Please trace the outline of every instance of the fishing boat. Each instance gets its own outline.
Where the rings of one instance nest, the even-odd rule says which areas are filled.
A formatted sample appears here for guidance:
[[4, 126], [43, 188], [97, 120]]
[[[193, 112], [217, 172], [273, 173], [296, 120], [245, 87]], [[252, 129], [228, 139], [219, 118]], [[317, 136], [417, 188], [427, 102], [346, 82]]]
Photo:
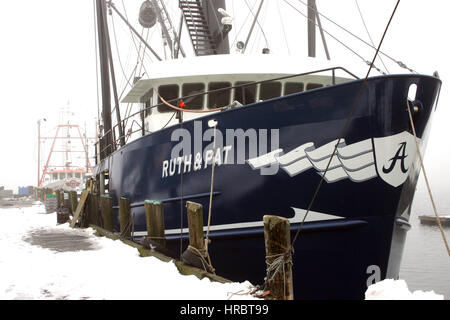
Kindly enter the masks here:
[[[424, 151], [441, 84], [437, 74], [424, 75], [413, 72], [402, 74], [356, 75], [351, 66], [340, 65], [336, 61], [315, 59], [315, 31], [319, 30], [325, 45], [325, 38], [316, 1], [307, 2], [308, 57], [281, 58], [265, 46], [259, 55], [246, 55], [264, 1], [258, 1], [250, 17], [252, 22], [244, 41], [230, 44], [229, 33], [235, 26], [224, 1], [179, 0], [180, 24], [176, 26], [163, 0], [143, 1], [138, 17], [131, 18], [112, 1], [96, 0], [96, 19], [101, 87], [102, 121], [93, 177], [97, 192], [112, 197], [115, 228], [119, 229], [119, 198], [130, 199], [133, 222], [133, 236], [136, 240], [146, 235], [145, 200], [161, 201], [164, 209], [166, 249], [181, 257], [188, 245], [186, 201], [198, 202], [210, 216], [204, 215], [204, 227], [209, 229], [209, 255], [217, 274], [234, 281], [248, 280], [254, 284], [263, 284], [266, 273], [263, 215], [277, 215], [289, 219], [293, 242], [294, 299], [362, 299], [368, 285], [386, 278], [398, 278], [402, 253], [408, 229], [411, 206], [420, 169], [416, 144]], [[123, 20], [135, 41], [158, 61], [151, 64], [144, 76], [137, 74], [125, 95], [119, 98], [113, 52], [109, 11], [116, 21]], [[160, 28], [165, 50], [164, 59], [146, 40], [131, 19], [138, 21], [143, 28]], [[139, 110], [122, 117], [120, 103], [136, 105]], [[188, 37], [192, 57], [184, 45], [182, 34]], [[374, 60], [366, 65], [368, 70], [375, 69]]]
[[[44, 202], [47, 214], [57, 211], [57, 204], [55, 190], [61, 190], [66, 192], [65, 196], [68, 201], [68, 192], [73, 191], [78, 193], [82, 191], [85, 185], [86, 179], [92, 175], [93, 169], [90, 162], [88, 154], [88, 141], [93, 138], [88, 138], [86, 134], [82, 135], [79, 124], [71, 123], [72, 119], [66, 117], [66, 120], [56, 126], [54, 136], [45, 136], [41, 135], [41, 121], [47, 121], [41, 118], [38, 122], [38, 142], [37, 191], [36, 196]], [[46, 141], [51, 142], [49, 151], [46, 153], [42, 151]], [[45, 165], [41, 163], [41, 156], [46, 156]], [[60, 113], [61, 120], [65, 113], [72, 114], [66, 110]]]

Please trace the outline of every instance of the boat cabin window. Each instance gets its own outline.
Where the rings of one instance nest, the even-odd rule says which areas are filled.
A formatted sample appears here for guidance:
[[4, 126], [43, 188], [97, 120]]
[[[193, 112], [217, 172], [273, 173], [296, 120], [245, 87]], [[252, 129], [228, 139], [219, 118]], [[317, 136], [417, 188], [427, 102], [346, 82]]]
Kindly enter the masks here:
[[286, 82], [285, 85], [285, 95], [301, 92], [304, 90], [304, 84], [301, 82]]
[[[229, 90], [224, 90], [217, 92], [208, 94], [208, 101], [207, 105], [209, 109], [213, 109], [226, 106], [230, 104], [231, 89]], [[208, 91], [217, 90], [231, 87], [232, 86], [230, 82], [211, 82], [208, 86]]]
[[323, 87], [323, 84], [313, 83], [308, 83], [306, 87], [306, 90], [310, 90]]
[[71, 173], [67, 173], [67, 178], [73, 178], [73, 174]]
[[265, 100], [274, 98], [282, 96], [281, 95], [281, 84], [280, 82], [276, 82], [272, 81], [274, 82], [269, 82], [261, 83], [260, 90], [260, 100]]
[[66, 178], [65, 173], [60, 173], [59, 175], [59, 179], [65, 179]]
[[75, 178], [79, 178], [77, 179], [81, 178], [81, 173], [80, 172], [76, 172], [75, 174]]
[[58, 178], [58, 173], [52, 173], [52, 178], [53, 180], [57, 180]]
[[[254, 103], [256, 100], [256, 85], [251, 85], [244, 87], [235, 89], [235, 100], [239, 101], [240, 103], [244, 105]], [[237, 82], [236, 81], [235, 86], [245, 85], [244, 84], [250, 83], [252, 82]]]
[[[175, 84], [172, 84], [168, 85], [163, 85], [159, 86], [158, 91], [159, 95], [165, 100], [169, 102], [174, 99], [178, 99], [179, 97], [179, 86]], [[174, 110], [167, 106], [163, 104], [161, 100], [158, 96], [158, 111], [161, 113], [169, 112]], [[176, 102], [172, 101], [171, 104], [176, 105]]]
[[[205, 91], [205, 87], [204, 83], [187, 83], [182, 85], [182, 97], [184, 97], [192, 95], [201, 93]], [[202, 109], [204, 104], [203, 102], [204, 100], [204, 95], [199, 96], [183, 99], [183, 101], [185, 104], [187, 109]]]

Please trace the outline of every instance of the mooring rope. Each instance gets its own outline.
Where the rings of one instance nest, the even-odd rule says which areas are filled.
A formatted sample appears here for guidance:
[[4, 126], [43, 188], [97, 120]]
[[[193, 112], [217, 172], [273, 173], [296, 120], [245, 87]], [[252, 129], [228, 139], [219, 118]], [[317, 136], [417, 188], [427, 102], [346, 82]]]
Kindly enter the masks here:
[[433, 196], [431, 190], [425, 169], [423, 162], [423, 159], [420, 150], [416, 132], [414, 123], [411, 111], [411, 106], [408, 98], [407, 101], [407, 108], [409, 116], [410, 122], [414, 137], [418, 156], [419, 156], [420, 163], [425, 180], [427, 188], [428, 193], [432, 204], [433, 209], [443, 240], [449, 256], [450, 258], [450, 251], [449, 247], [441, 222], [439, 215], [437, 211]]
[[[287, 268], [291, 267], [291, 269], [293, 265], [292, 254], [292, 248], [283, 253], [274, 255], [266, 256], [266, 264], [267, 266], [266, 271], [267, 277], [265, 281], [266, 284], [273, 282], [276, 276], [281, 272], [283, 273], [283, 292], [286, 297], [286, 276], [285, 276]], [[269, 263], [269, 259], [275, 259], [270, 262]]]
[[209, 237], [211, 220], [212, 210], [213, 191], [214, 185], [215, 162], [216, 152], [216, 141], [217, 121], [213, 120], [211, 121], [214, 121], [213, 142], [212, 166], [211, 172], [210, 193], [209, 198], [208, 219], [207, 230], [205, 240], [205, 244], [206, 256], [208, 260], [210, 266], [213, 271], [214, 269], [212, 266], [211, 259], [210, 259], [208, 247], [210, 242]]
[[188, 250], [189, 250], [197, 256], [199, 257], [202, 264], [204, 270], [211, 273], [215, 274], [215, 270], [211, 263], [210, 257], [207, 248], [203, 249], [199, 249], [194, 247], [195, 246], [188, 245]]

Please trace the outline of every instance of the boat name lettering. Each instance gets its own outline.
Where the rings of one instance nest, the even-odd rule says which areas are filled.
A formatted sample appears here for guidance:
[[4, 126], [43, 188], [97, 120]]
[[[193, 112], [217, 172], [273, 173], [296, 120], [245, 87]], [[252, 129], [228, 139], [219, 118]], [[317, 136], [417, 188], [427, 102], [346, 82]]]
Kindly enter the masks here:
[[201, 152], [197, 152], [194, 157], [192, 154], [186, 155], [183, 158], [182, 156], [163, 161], [162, 170], [162, 178], [164, 178], [178, 174], [184, 173], [188, 173], [192, 171], [198, 171], [203, 169], [207, 169], [209, 165], [212, 165], [214, 157], [214, 162], [216, 166], [220, 166], [229, 163], [229, 152], [232, 148], [232, 146], [226, 146], [222, 148], [216, 148], [215, 155], [212, 149], [206, 150], [203, 157]]

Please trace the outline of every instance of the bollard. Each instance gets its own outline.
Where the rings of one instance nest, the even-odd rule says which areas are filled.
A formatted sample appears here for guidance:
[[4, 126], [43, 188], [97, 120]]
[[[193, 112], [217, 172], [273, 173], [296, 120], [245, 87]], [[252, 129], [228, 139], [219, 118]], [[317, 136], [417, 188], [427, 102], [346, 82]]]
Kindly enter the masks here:
[[293, 300], [292, 256], [290, 234], [290, 224], [288, 219], [281, 217], [267, 215], [263, 217], [266, 254], [267, 273], [266, 280], [267, 288], [270, 292], [270, 299], [279, 300]]
[[145, 203], [146, 222], [147, 226], [147, 232], [149, 239], [159, 244], [164, 247], [166, 246], [165, 232], [164, 213], [164, 209], [162, 203], [159, 201], [150, 201], [146, 200]]
[[130, 214], [131, 210], [130, 205], [130, 200], [122, 197], [119, 200], [119, 214], [120, 232], [121, 236], [127, 238], [131, 237], [131, 227]]

